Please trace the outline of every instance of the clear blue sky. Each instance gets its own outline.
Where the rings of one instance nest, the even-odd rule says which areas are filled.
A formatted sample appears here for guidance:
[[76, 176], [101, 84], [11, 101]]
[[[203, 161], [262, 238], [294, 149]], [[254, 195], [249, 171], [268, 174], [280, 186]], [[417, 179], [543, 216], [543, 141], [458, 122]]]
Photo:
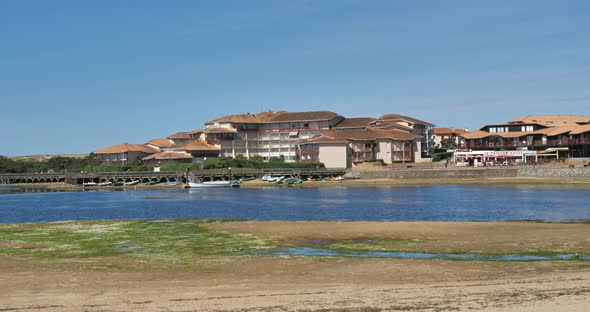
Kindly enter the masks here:
[[275, 110], [330, 110], [348, 116], [379, 116], [385, 113], [402, 113], [446, 126], [475, 128], [529, 114], [590, 114], [590, 1], [348, 1], [344, 0], [326, 1], [123, 1], [35, 1], [0, 1], [0, 154], [15, 155], [50, 153], [84, 153], [123, 142], [138, 143], [203, 126], [204, 121], [227, 114]]

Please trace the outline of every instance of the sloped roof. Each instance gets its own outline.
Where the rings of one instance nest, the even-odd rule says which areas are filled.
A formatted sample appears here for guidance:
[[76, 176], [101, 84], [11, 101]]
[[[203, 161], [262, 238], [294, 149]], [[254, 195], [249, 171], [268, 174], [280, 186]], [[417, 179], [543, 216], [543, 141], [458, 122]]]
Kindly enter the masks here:
[[178, 132], [176, 133], [171, 135], [166, 138], [170, 139], [190, 139], [190, 137], [189, 132]]
[[193, 135], [201, 133], [205, 130], [202, 129], [196, 129], [187, 133], [189, 133], [189, 135]]
[[236, 114], [228, 115], [215, 119], [206, 122], [205, 124], [222, 123], [262, 123], [271, 121], [276, 115], [286, 112], [284, 111], [265, 111], [255, 114], [248, 113], [242, 114]]
[[583, 133], [588, 132], [590, 131], [590, 125], [574, 125], [576, 126], [571, 126], [551, 127], [537, 130], [537, 131], [532, 132], [532, 134], [542, 134], [548, 136], [554, 136], [558, 135], [567, 134], [575, 135]]
[[236, 114], [224, 116], [213, 120], [207, 121], [206, 124], [221, 123], [255, 123], [259, 124], [261, 123], [284, 122], [306, 121], [329, 120], [335, 117], [343, 117], [333, 112], [327, 111], [290, 112], [284, 111], [267, 111], [255, 114], [248, 113], [244, 114]]
[[179, 159], [192, 159], [192, 157], [190, 154], [182, 152], [159, 152], [161, 153], [156, 153], [143, 158], [141, 159], [144, 160], [151, 160], [153, 159], [158, 160]]
[[398, 130], [370, 129], [365, 129], [363, 130], [329, 130], [321, 131], [321, 136], [304, 141], [307, 142], [335, 142], [358, 141], [371, 141], [379, 139], [406, 140], [411, 140], [423, 137], [419, 135]]
[[144, 144], [151, 144], [155, 146], [162, 147], [170, 147], [174, 144], [168, 139], [153, 139], [149, 141]]
[[183, 144], [176, 145], [171, 149], [175, 150], [198, 151], [218, 151], [221, 149], [220, 148], [202, 141], [188, 141], [186, 142], [181, 143]]
[[481, 139], [490, 136], [490, 133], [480, 130], [475, 130], [477, 131], [467, 132], [460, 136], [466, 139]]
[[124, 143], [102, 149], [94, 152], [96, 154], [109, 154], [118, 153], [133, 152], [156, 153], [158, 152], [158, 150], [142, 144], [132, 144]]
[[373, 129], [387, 129], [394, 128], [404, 130], [407, 132], [415, 130], [414, 129], [414, 128], [400, 124], [394, 121], [381, 121], [377, 120], [372, 122], [371, 127]]
[[355, 117], [353, 118], [347, 118], [345, 119], [334, 127], [335, 129], [352, 128], [356, 128], [367, 127], [369, 126], [371, 122], [375, 120], [375, 118], [369, 117]]
[[338, 117], [343, 117], [333, 112], [327, 111], [311, 111], [307, 112], [284, 112], [279, 114], [272, 118], [271, 122], [286, 122], [307, 121], [329, 120]]
[[409, 121], [414, 123], [427, 125], [430, 126], [434, 126], [434, 124], [421, 120], [411, 117], [398, 114], [386, 114], [377, 119], [379, 120], [384, 120], [382, 121], [389, 120], [394, 120], [392, 121], [402, 120]]
[[590, 125], [581, 125], [579, 126], [575, 126], [570, 133], [572, 135], [577, 135], [583, 133], [590, 132]]
[[509, 121], [508, 123], [513, 124], [537, 124], [544, 125], [550, 127], [562, 126], [567, 125], [573, 125], [586, 124], [590, 123], [590, 116], [578, 115], [529, 115], [523, 117], [517, 118]]
[[455, 134], [460, 135], [468, 132], [464, 129], [456, 128], [434, 128], [433, 131], [434, 134], [442, 135], [445, 134]]
[[477, 131], [462, 133], [464, 134], [460, 134], [460, 136], [466, 139], [480, 139], [488, 137], [512, 138], [517, 138], [533, 134], [533, 132], [503, 132], [489, 133], [485, 131], [477, 130]]

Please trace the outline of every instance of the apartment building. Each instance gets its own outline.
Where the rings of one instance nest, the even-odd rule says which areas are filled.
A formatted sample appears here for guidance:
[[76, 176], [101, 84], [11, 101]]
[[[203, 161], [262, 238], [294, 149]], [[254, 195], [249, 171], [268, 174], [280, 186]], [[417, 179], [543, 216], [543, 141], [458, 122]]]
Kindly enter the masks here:
[[411, 117], [398, 114], [386, 114], [371, 122], [370, 127], [374, 129], [395, 129], [410, 132], [421, 136], [421, 150], [422, 156], [426, 156], [432, 154], [434, 150], [434, 143], [433, 130], [435, 125], [431, 123]]
[[320, 135], [311, 139], [303, 140], [298, 144], [298, 162], [322, 162], [328, 168], [349, 168], [359, 163], [370, 161], [382, 161], [386, 164], [391, 164], [397, 162], [415, 162], [421, 160], [421, 136], [410, 132], [394, 129], [361, 129], [337, 130], [322, 130]]
[[553, 148], [560, 148], [570, 157], [590, 157], [590, 116], [574, 115], [539, 115], [535, 116], [527, 116], [511, 120], [506, 123], [494, 124], [484, 126], [478, 130], [461, 135], [465, 140], [462, 148], [474, 150], [513, 150], [517, 149], [541, 151]]
[[342, 121], [344, 117], [332, 112], [326, 111], [296, 112], [276, 111], [268, 111], [256, 114], [249, 114], [229, 115], [206, 122], [206, 127], [202, 132], [202, 139], [220, 148], [220, 157], [234, 157], [241, 155], [248, 158], [258, 156], [265, 160], [275, 157], [282, 157], [287, 162], [296, 162], [296, 144], [301, 140], [307, 139], [320, 135], [320, 131], [331, 129]]
[[467, 129], [453, 128], [433, 128], [433, 142], [435, 148], [444, 148], [449, 147], [456, 148], [461, 146], [465, 143], [465, 139], [461, 136], [469, 131]]
[[95, 151], [94, 154], [94, 158], [104, 164], [111, 165], [130, 165], [139, 162], [144, 158], [152, 154], [158, 153], [158, 149], [142, 144], [133, 144], [123, 143]]

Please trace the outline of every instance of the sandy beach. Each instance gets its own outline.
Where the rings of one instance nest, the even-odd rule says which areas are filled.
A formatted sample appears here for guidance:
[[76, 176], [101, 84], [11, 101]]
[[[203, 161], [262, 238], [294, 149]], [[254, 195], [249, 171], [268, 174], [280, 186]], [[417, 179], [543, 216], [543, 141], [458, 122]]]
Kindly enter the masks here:
[[[122, 256], [112, 257], [72, 258], [59, 261], [22, 259], [4, 256], [0, 261], [0, 311], [558, 311], [585, 311], [590, 303], [590, 263], [586, 261], [476, 261], [383, 259], [331, 257], [258, 256], [252, 255], [233, 257], [197, 256], [200, 261], [187, 265], [164, 265], [158, 260]], [[251, 235], [293, 245], [314, 243], [354, 243], [381, 240], [391, 242], [412, 241], [417, 243], [402, 245], [409, 251], [426, 250], [456, 252], [516, 253], [534, 250], [538, 252], [578, 252], [586, 254], [590, 251], [590, 227], [586, 224], [555, 224], [520, 222], [464, 222], [265, 222], [247, 221], [241, 222], [210, 222], [205, 225], [209, 230], [229, 234]]]

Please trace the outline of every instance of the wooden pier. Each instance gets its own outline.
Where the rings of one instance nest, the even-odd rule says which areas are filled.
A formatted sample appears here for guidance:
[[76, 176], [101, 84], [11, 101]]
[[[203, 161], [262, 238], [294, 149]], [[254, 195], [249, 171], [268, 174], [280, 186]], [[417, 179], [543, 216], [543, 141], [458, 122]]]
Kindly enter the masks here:
[[92, 172], [70, 173], [34, 173], [12, 174], [0, 174], [0, 184], [26, 184], [63, 182], [71, 184], [81, 184], [89, 182], [129, 182], [139, 180], [143, 182], [157, 181], [158, 182], [180, 182], [185, 183], [189, 180], [194, 181], [221, 178], [236, 178], [259, 177], [266, 175], [280, 176], [302, 178], [314, 177], [319, 178], [344, 175], [347, 171], [346, 169], [327, 169], [323, 168], [315, 169], [293, 169], [289, 168], [279, 169], [247, 169], [237, 168], [235, 169], [201, 170], [199, 171], [169, 171], [153, 172], [149, 171], [137, 172]]

